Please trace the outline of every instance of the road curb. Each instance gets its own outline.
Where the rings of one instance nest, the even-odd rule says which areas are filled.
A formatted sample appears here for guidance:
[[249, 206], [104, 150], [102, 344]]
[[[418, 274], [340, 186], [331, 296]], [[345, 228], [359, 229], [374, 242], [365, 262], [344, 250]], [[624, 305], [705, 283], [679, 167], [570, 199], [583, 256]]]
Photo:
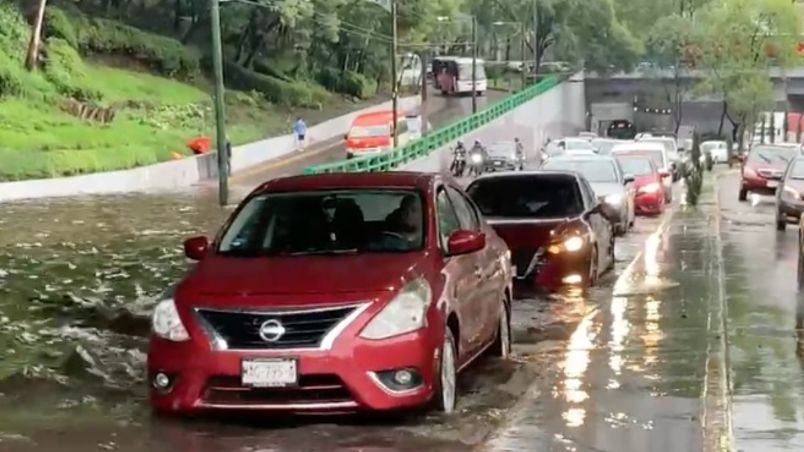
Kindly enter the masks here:
[[[713, 178], [714, 214], [712, 225], [714, 239], [716, 274], [716, 311], [719, 332], [714, 341], [710, 340], [707, 346], [707, 364], [704, 388], [701, 399], [703, 415], [701, 420], [704, 451], [732, 451], [734, 447], [731, 401], [731, 384], [729, 358], [728, 327], [728, 303], [726, 298], [725, 275], [725, 265], [723, 257], [723, 245], [721, 233], [720, 181], [723, 176], [735, 173], [730, 169], [716, 174]], [[713, 344], [718, 348], [712, 351]]]

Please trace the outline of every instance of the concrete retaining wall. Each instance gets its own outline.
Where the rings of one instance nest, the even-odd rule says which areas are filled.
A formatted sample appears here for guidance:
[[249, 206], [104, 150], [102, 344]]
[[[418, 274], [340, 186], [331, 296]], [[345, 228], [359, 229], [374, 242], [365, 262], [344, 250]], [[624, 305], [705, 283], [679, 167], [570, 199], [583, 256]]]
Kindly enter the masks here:
[[[498, 141], [512, 141], [516, 136], [521, 140], [526, 151], [526, 158], [531, 161], [548, 138], [553, 139], [576, 134], [586, 127], [585, 90], [582, 73], [578, 73], [567, 81], [540, 95], [531, 101], [515, 109], [507, 114], [463, 137], [464, 143], [468, 150], [476, 139], [488, 144]], [[448, 172], [452, 157], [451, 152], [456, 143], [450, 143], [427, 156], [403, 166], [398, 170], [434, 172]]]
[[[126, 170], [59, 178], [0, 183], [0, 202], [31, 198], [57, 197], [92, 194], [102, 194], [183, 189], [192, 186], [202, 180], [217, 177], [217, 167], [216, 154], [203, 155]], [[232, 153], [232, 167], [235, 172], [293, 152], [295, 144], [294, 137], [290, 134], [235, 147]], [[371, 111], [391, 109], [391, 102], [389, 101], [326, 121], [308, 128], [308, 144], [327, 140], [347, 133], [353, 119], [359, 114]], [[414, 96], [400, 99], [400, 110], [407, 111], [419, 108], [420, 97]]]

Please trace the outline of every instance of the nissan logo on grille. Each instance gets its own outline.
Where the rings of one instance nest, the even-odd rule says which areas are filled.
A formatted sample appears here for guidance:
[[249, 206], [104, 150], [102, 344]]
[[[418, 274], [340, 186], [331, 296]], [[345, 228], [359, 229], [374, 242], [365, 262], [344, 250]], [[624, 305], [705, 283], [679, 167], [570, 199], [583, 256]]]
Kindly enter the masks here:
[[282, 324], [276, 319], [272, 319], [266, 321], [261, 324], [259, 328], [258, 333], [261, 339], [267, 342], [274, 342], [278, 340], [285, 334], [286, 330]]

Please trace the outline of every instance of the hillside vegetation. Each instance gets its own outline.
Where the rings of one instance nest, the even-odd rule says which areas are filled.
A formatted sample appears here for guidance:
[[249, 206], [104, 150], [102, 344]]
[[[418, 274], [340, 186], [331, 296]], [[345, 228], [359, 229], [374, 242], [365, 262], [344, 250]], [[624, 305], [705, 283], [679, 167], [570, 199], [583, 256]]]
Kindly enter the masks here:
[[[0, 180], [14, 180], [71, 175], [128, 168], [191, 155], [185, 143], [196, 136], [213, 136], [214, 120], [210, 94], [211, 86], [204, 74], [205, 58], [191, 46], [173, 38], [150, 33], [115, 20], [91, 16], [67, 4], [63, 9], [54, 3], [47, 7], [39, 68], [34, 71], [25, 70], [24, 61], [31, 29], [19, 7], [3, 2], [0, 6]], [[376, 93], [376, 85], [360, 86], [348, 98], [332, 93], [316, 83], [305, 80], [282, 79], [231, 63], [227, 67], [227, 84], [242, 91], [227, 91], [228, 135], [237, 144], [288, 132], [293, 116], [299, 114], [314, 122], [361, 107], [360, 99], [372, 100]], [[82, 119], [75, 115], [76, 105], [101, 111], [110, 122]]]

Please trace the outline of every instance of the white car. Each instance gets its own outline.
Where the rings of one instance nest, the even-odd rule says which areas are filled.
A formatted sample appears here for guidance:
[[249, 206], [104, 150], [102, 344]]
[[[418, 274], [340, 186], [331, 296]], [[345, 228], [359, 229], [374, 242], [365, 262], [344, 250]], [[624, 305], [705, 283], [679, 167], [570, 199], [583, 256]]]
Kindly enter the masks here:
[[708, 152], [711, 156], [712, 160], [715, 164], [720, 163], [728, 163], [728, 145], [726, 141], [718, 140], [712, 140], [701, 143], [700, 147], [702, 157]]
[[637, 142], [652, 143], [658, 143], [665, 147], [667, 153], [667, 157], [671, 165], [668, 167], [673, 175], [673, 181], [677, 180], [681, 177], [680, 170], [682, 159], [680, 154], [678, 151], [677, 139], [670, 137], [663, 137], [647, 136], [637, 140]]
[[[619, 144], [614, 146], [611, 151], [611, 156], [615, 157], [619, 154], [624, 155], [643, 155], [650, 158], [663, 174], [672, 175], [671, 161], [666, 147], [661, 143], [646, 141], [638, 141]], [[673, 181], [671, 177], [663, 177], [662, 182], [664, 186], [665, 199], [668, 203], [672, 201], [672, 187]]]

